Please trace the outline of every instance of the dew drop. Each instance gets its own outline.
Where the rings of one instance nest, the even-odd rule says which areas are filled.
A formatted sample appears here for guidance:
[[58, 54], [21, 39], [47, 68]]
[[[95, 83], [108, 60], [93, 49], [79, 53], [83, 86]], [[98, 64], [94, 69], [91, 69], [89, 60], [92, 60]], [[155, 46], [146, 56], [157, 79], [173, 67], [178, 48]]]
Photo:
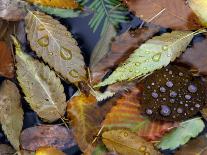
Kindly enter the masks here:
[[167, 51], [168, 49], [168, 45], [166, 45], [162, 47], [162, 49], [163, 51]]
[[160, 114], [164, 116], [169, 116], [171, 112], [170, 108], [168, 106], [164, 105], [162, 105], [161, 108]]
[[147, 50], [146, 49], [145, 53], [148, 54], [151, 52]]
[[170, 102], [173, 103], [175, 102], [175, 99], [170, 99]]
[[200, 108], [200, 104], [195, 104], [196, 109], [197, 108]]
[[174, 97], [173, 98], [177, 96], [177, 93], [175, 91], [171, 91], [173, 92], [170, 92], [170, 97]]
[[168, 81], [167, 83], [166, 81], [166, 86], [170, 88], [173, 87], [173, 82], [172, 81]]
[[169, 74], [172, 74], [174, 72], [170, 71], [169, 70]]
[[182, 100], [181, 102], [180, 100], [180, 104], [183, 104]]
[[160, 92], [164, 92], [162, 93], [166, 92], [166, 89], [164, 87], [160, 87]]
[[189, 109], [193, 111], [195, 109], [193, 107]]
[[152, 59], [154, 62], [158, 62], [159, 61], [161, 57], [161, 53], [159, 53], [155, 55], [152, 57]]
[[177, 111], [177, 113], [181, 114], [183, 111], [183, 109], [182, 108], [178, 108]]
[[149, 89], [152, 87], [148, 86], [146, 87]]
[[136, 61], [135, 66], [139, 66], [140, 64], [141, 63], [137, 62]]
[[169, 53], [166, 55], [169, 57], [171, 57], [171, 54]]
[[185, 107], [188, 107], [188, 104], [185, 104]]
[[154, 82], [150, 85], [154, 86], [156, 84]]
[[188, 86], [188, 91], [192, 93], [198, 92], [197, 91], [197, 87], [196, 86], [191, 84], [191, 85]]
[[51, 52], [47, 53], [51, 56], [54, 54]]
[[150, 109], [147, 109], [146, 112], [146, 114], [150, 115], [154, 112]]
[[163, 101], [166, 101], [166, 98], [163, 98]]
[[183, 73], [181, 72], [180, 71], [179, 76], [183, 76]]
[[190, 100], [191, 98], [191, 96], [189, 95], [185, 95], [185, 99]]
[[153, 98], [158, 98], [158, 94], [155, 92], [153, 92], [152, 95]]

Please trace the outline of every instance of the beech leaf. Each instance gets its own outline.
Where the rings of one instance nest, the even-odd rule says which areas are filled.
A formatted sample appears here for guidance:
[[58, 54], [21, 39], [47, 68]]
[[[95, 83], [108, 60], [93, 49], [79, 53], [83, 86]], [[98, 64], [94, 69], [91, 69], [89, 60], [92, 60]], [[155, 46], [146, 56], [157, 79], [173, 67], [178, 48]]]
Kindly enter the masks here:
[[34, 151], [38, 149], [40, 147], [51, 146], [57, 148], [61, 150], [68, 149], [76, 145], [72, 133], [73, 132], [65, 127], [57, 125], [40, 125], [42, 126], [37, 126], [25, 129], [21, 134], [20, 139], [21, 147], [26, 150]]
[[195, 119], [188, 120], [184, 122], [181, 123], [179, 127], [173, 130], [169, 133], [164, 136], [160, 141], [157, 146], [159, 148], [163, 150], [169, 149], [172, 150], [180, 146], [185, 144], [192, 138], [193, 138], [197, 137], [200, 132], [202, 132], [205, 126], [203, 122], [200, 118], [193, 118]]
[[57, 8], [64, 8], [71, 9], [75, 9], [79, 7], [78, 3], [74, 0], [60, 0], [62, 1], [58, 0], [25, 0], [28, 2], [35, 4], [46, 6]]
[[75, 39], [73, 39], [71, 33], [67, 31], [66, 27], [60, 24], [60, 22], [45, 14], [40, 12], [32, 12], [30, 11], [27, 15], [25, 20], [26, 24], [26, 30], [31, 47], [37, 54], [38, 56], [43, 58], [44, 61], [48, 63], [50, 67], [54, 68], [55, 71], [59, 73], [65, 79], [70, 82], [75, 83], [86, 80], [86, 74], [84, 62], [83, 57]]
[[207, 9], [206, 11], [207, 5], [207, 1], [205, 0], [188, 0], [189, 5], [190, 7], [199, 18], [201, 23], [202, 23], [203, 26], [207, 27]]
[[0, 120], [2, 127], [2, 128], [8, 139], [12, 145], [16, 150], [19, 150], [19, 146], [20, 144], [19, 139], [20, 133], [22, 129], [23, 123], [23, 111], [20, 104], [20, 96], [19, 91], [15, 84], [7, 80], [5, 81], [4, 81], [0, 88]]
[[106, 86], [107, 85], [126, 80], [131, 80], [136, 78], [140, 78], [156, 70], [166, 66], [171, 62], [175, 60], [186, 48], [194, 36], [192, 32], [188, 31], [174, 31], [170, 33], [166, 33], [160, 36], [157, 36], [149, 40], [145, 43], [140, 46], [137, 50], [135, 50], [133, 54], [131, 54], [129, 58], [122, 64], [105, 80], [97, 85], [96, 87]]
[[170, 28], [178, 30], [195, 30], [201, 27], [198, 21], [197, 17], [190, 8], [186, 4], [186, 0], [124, 0], [126, 1], [130, 11], [135, 12], [136, 16], [140, 17], [142, 19], [147, 22], [150, 22], [154, 24], [159, 25], [166, 28]]
[[102, 135], [102, 140], [106, 146], [110, 151], [115, 151], [123, 155], [140, 155], [145, 154], [160, 155], [160, 153], [154, 149], [153, 145], [135, 134], [127, 130], [110, 130], [112, 131], [104, 132]]
[[36, 155], [66, 155], [66, 154], [56, 148], [52, 147], [42, 147], [38, 149], [37, 150], [35, 154]]
[[17, 63], [16, 65], [17, 69], [16, 74], [17, 72], [17, 78], [23, 91], [25, 95], [25, 99], [30, 105], [33, 110], [42, 118], [46, 121], [52, 122], [64, 116], [65, 111], [66, 107], [66, 97], [64, 93], [64, 89], [62, 85], [60, 80], [50, 68], [42, 63], [41, 63], [22, 51], [19, 42], [13, 37], [14, 42], [16, 50], [16, 59]]

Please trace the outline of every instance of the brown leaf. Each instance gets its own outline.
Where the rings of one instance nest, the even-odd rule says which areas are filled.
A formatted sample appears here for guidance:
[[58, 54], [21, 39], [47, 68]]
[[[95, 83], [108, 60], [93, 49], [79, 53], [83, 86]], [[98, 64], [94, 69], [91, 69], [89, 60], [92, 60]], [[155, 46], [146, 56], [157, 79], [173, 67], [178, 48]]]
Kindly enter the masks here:
[[16, 0], [1, 0], [0, 3], [0, 18], [10, 21], [18, 21], [22, 19], [24, 19], [25, 14], [24, 7], [23, 9], [24, 5], [24, 3], [23, 2], [19, 2]]
[[192, 48], [188, 48], [184, 54], [182, 55], [181, 56], [178, 60], [179, 63], [183, 63], [188, 65], [197, 70], [199, 74], [207, 75], [207, 44], [207, 39], [204, 39], [203, 41], [195, 43]]
[[14, 76], [14, 68], [13, 59], [10, 48], [8, 46], [4, 41], [0, 41], [0, 50], [1, 48], [0, 55], [0, 76], [3, 76], [9, 78], [13, 78]]
[[0, 144], [0, 155], [11, 155], [15, 153], [15, 151], [11, 146], [4, 144]]
[[66, 155], [66, 154], [59, 150], [55, 148], [51, 147], [43, 147], [41, 148], [40, 148], [36, 151], [35, 155]]
[[129, 31], [115, 38], [115, 39], [112, 43], [110, 52], [103, 58], [100, 60], [101, 61], [91, 68], [92, 76], [92, 82], [95, 84], [100, 82], [107, 72], [109, 72], [111, 68], [112, 69], [116, 68], [119, 64], [120, 63], [126, 60], [129, 56], [129, 55], [133, 53], [135, 49], [137, 49], [139, 46], [140, 45], [150, 38], [157, 32], [159, 31], [159, 28], [158, 27], [154, 27], [152, 28], [142, 28], [131, 32]]
[[197, 29], [201, 27], [198, 23], [198, 21], [199, 21], [197, 17], [189, 7], [186, 2], [186, 0], [126, 0], [126, 2], [128, 6], [130, 11], [134, 12], [137, 16], [141, 18], [147, 22], [150, 22], [154, 24], [159, 25], [166, 28], [170, 28], [178, 30], [193, 30]]
[[38, 126], [25, 129], [21, 134], [20, 138], [20, 142], [23, 149], [33, 151], [37, 150], [40, 147], [48, 146], [52, 146], [62, 150], [65, 149], [73, 147], [76, 143], [74, 140], [72, 133], [72, 131], [62, 126], [54, 125], [40, 125], [42, 126]]
[[206, 155], [207, 153], [207, 139], [206, 135], [202, 135], [204, 136], [197, 137], [197, 138], [192, 140], [188, 143], [180, 148], [180, 150], [179, 150], [174, 154], [177, 155]]

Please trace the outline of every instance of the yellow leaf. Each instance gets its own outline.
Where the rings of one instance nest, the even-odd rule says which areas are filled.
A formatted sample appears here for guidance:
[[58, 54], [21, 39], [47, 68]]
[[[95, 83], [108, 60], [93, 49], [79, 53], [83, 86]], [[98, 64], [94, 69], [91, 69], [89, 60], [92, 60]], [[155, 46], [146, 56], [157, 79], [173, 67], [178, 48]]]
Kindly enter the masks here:
[[207, 0], [189, 0], [188, 3], [189, 1], [189, 5], [194, 12], [199, 18], [202, 25], [206, 27], [207, 27]]
[[35, 155], [66, 155], [66, 154], [59, 150], [55, 148], [51, 147], [43, 147], [39, 148], [36, 152]]
[[53, 7], [62, 8], [73, 9], [78, 8], [79, 5], [78, 4], [75, 0], [27, 0], [27, 1], [32, 3], [41, 5], [46, 6]]

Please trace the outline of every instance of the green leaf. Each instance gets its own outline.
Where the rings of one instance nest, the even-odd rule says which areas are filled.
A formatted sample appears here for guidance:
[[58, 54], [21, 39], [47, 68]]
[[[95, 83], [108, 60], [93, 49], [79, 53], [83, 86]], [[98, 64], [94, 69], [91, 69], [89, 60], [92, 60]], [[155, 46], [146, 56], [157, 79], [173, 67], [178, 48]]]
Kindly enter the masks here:
[[181, 123], [179, 127], [173, 130], [168, 134], [161, 139], [160, 143], [158, 143], [157, 147], [163, 150], [170, 149], [172, 150], [180, 146], [185, 144], [192, 138], [197, 137], [200, 132], [202, 132], [205, 126], [203, 122], [200, 118], [196, 118], [189, 120], [182, 123]]
[[80, 15], [80, 11], [76, 11], [71, 9], [66, 9], [58, 8], [48, 7], [37, 5], [36, 5], [41, 11], [46, 13], [49, 14], [57, 16], [63, 18], [71, 18], [78, 17]]
[[66, 109], [66, 97], [64, 93], [64, 89], [59, 78], [55, 75], [54, 71], [50, 70], [50, 68], [42, 63], [41, 63], [22, 51], [20, 45], [17, 40], [13, 37], [14, 43], [16, 47], [16, 57], [17, 65], [16, 63], [17, 71], [17, 78], [23, 91], [25, 95], [25, 99], [30, 105], [33, 110], [42, 118], [46, 121], [51, 122], [52, 122], [60, 118], [65, 115], [64, 114]]
[[104, 155], [108, 152], [105, 146], [106, 145], [100, 144], [99, 146], [98, 144], [92, 153], [92, 155]]
[[195, 34], [189, 31], [174, 31], [171, 33], [166, 33], [161, 36], [157, 36], [149, 40], [144, 44], [141, 45], [134, 53], [130, 55], [130, 57], [113, 72], [111, 76], [102, 82], [97, 85], [96, 87], [106, 86], [107, 85], [127, 80], [131, 80], [136, 78], [140, 78], [145, 76], [150, 73], [151, 73], [156, 70], [166, 66], [171, 62], [175, 60], [186, 48], [192, 39], [194, 35]]

